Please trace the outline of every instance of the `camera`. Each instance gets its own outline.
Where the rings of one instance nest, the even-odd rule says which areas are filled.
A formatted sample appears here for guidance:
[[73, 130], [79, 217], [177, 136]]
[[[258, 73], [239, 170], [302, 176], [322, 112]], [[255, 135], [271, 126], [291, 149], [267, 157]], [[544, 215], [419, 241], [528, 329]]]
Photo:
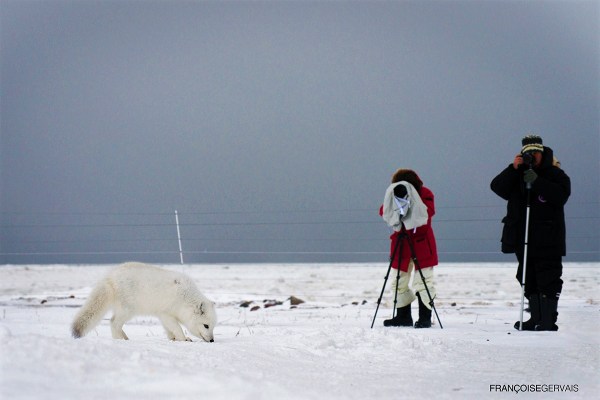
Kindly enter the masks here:
[[522, 157], [524, 164], [528, 165], [530, 168], [534, 163], [535, 159], [533, 155], [533, 152], [526, 152], [522, 154]]
[[405, 197], [407, 194], [407, 190], [404, 185], [399, 185], [394, 188], [394, 196], [400, 198], [405, 198]]

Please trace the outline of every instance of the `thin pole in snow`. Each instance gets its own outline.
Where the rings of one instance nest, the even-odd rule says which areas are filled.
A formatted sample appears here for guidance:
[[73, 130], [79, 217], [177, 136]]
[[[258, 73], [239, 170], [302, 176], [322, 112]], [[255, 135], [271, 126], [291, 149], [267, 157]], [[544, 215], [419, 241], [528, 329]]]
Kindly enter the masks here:
[[177, 231], [178, 242], [179, 246], [180, 262], [182, 265], [184, 264], [183, 257], [182, 247], [180, 231], [178, 213], [176, 209], [175, 212], [175, 216]]
[[[524, 246], [523, 263], [521, 285], [521, 304], [519, 324], [519, 330], [522, 331], [523, 329], [523, 321], [525, 292], [526, 282], [526, 277], [528, 254], [528, 237], [530, 214], [531, 183], [527, 183], [526, 186], [527, 193], [526, 212], [526, 220], [525, 229]], [[530, 164], [530, 169], [532, 168]]]

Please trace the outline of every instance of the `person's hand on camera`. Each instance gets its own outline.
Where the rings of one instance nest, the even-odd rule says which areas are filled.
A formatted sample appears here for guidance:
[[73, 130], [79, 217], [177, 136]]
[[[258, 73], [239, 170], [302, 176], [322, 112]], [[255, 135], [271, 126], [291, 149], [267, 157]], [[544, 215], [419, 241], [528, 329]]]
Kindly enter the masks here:
[[531, 184], [536, 180], [538, 176], [536, 172], [532, 169], [529, 169], [524, 172], [523, 179], [525, 183]]
[[520, 153], [516, 155], [514, 160], [513, 162], [513, 166], [516, 171], [519, 167], [519, 166], [524, 164], [523, 155]]

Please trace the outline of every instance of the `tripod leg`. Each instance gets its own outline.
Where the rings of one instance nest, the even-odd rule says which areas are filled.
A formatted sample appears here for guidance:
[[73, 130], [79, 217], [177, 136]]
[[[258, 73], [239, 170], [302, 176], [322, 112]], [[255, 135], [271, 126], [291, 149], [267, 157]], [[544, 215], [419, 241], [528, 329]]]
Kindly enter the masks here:
[[391, 268], [393, 260], [393, 258], [390, 262], [386, 275], [384, 279], [383, 287], [382, 287], [380, 295], [377, 301], [377, 305], [371, 326], [371, 330], [373, 328], [374, 324], [377, 314], [384, 292], [389, 275]]
[[403, 246], [402, 238], [399, 235], [397, 239], [400, 243], [400, 251], [398, 259], [398, 267], [396, 277], [395, 291], [394, 298], [394, 305], [392, 314], [392, 318], [394, 318], [397, 309], [398, 289], [399, 282], [400, 278], [400, 263], [402, 254]]
[[382, 289], [379, 297], [377, 301], [377, 305], [371, 326], [371, 330], [373, 328], [376, 317], [385, 289], [390, 272], [392, 266], [399, 246], [400, 240], [399, 236], [393, 251], [392, 256], [390, 257], [390, 261], [384, 281]]
[[436, 309], [434, 304], [434, 300], [430, 292], [424, 277], [423, 273], [419, 267], [419, 270], [420, 276], [426, 291], [427, 295], [429, 299], [429, 303], [428, 303], [431, 307], [435, 314], [441, 329], [443, 329], [443, 327]]
[[[410, 249], [414, 265], [416, 270], [418, 270], [427, 294], [430, 300], [429, 304], [434, 312], [435, 314], [441, 329], [443, 329], [443, 327], [436, 309], [434, 303], [434, 301], [432, 297], [428, 287], [425, 281], [425, 279], [418, 263], [412, 240], [407, 234], [407, 239]], [[405, 229], [403, 225], [403, 230]]]
[[398, 289], [399, 280], [400, 276], [400, 269], [398, 268], [397, 270], [395, 287], [394, 302], [393, 310], [392, 314], [392, 318], [396, 317], [395, 316], [396, 311], [397, 307]]

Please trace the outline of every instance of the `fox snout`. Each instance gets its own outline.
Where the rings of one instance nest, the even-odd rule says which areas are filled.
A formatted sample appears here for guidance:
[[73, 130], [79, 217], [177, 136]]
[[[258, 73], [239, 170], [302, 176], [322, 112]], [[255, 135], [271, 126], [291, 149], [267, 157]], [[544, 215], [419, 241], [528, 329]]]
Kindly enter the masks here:
[[214, 342], [214, 338], [211, 334], [209, 337], [208, 335], [208, 338], [204, 336], [201, 336], [204, 341], [207, 342], [212, 343]]

